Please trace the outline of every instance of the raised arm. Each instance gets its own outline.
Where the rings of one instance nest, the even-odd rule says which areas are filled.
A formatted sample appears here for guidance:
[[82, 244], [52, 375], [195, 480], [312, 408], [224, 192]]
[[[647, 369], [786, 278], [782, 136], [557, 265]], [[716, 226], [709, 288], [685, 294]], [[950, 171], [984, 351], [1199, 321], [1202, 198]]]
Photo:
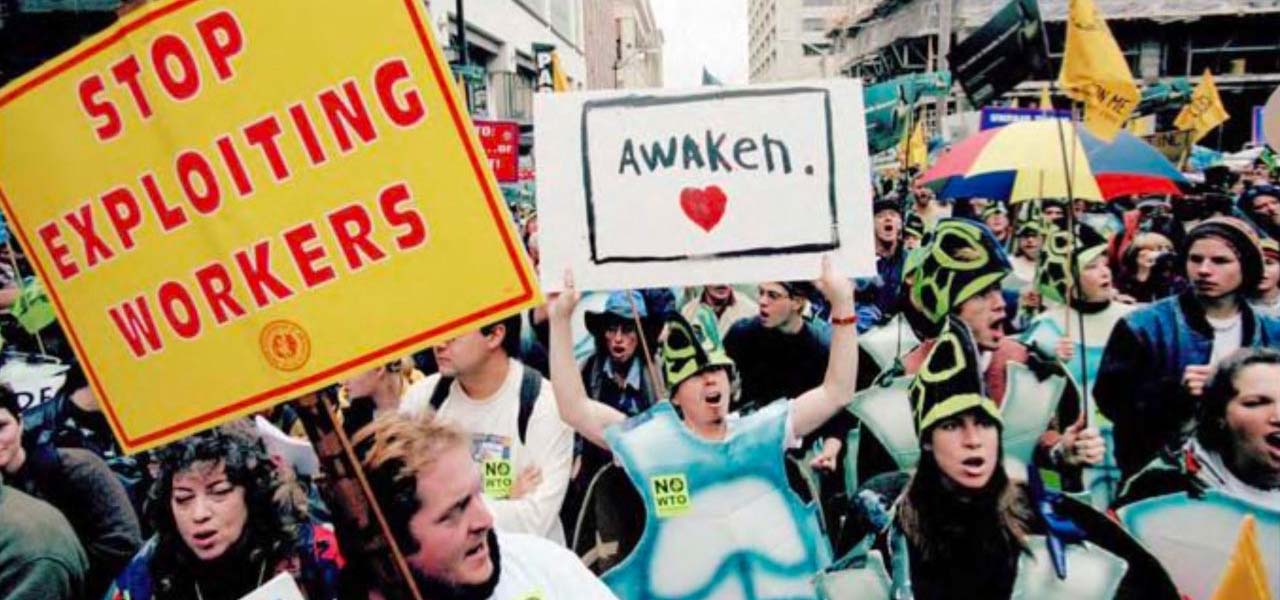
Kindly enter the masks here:
[[571, 319], [580, 297], [573, 284], [572, 274], [566, 271], [563, 293], [551, 295], [548, 304], [550, 339], [549, 359], [551, 380], [561, 419], [584, 438], [602, 448], [610, 449], [604, 437], [605, 429], [626, 419], [625, 415], [613, 408], [589, 398], [574, 360]]
[[822, 384], [802, 394], [794, 401], [792, 409], [793, 434], [801, 438], [815, 430], [851, 402], [855, 391], [858, 357], [856, 333], [856, 322], [849, 321], [855, 316], [854, 296], [852, 282], [831, 265], [830, 256], [823, 258], [821, 278], [814, 283], [831, 304], [833, 329], [827, 368]]

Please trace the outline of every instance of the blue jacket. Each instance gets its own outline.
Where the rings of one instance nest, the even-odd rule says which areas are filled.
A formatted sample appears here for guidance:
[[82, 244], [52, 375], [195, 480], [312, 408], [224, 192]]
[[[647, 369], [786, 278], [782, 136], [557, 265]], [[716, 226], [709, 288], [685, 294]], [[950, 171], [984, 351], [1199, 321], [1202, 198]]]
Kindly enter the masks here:
[[[1155, 302], [1129, 314], [1114, 327], [1103, 354], [1094, 389], [1094, 397], [1102, 414], [1114, 423], [1117, 462], [1125, 478], [1137, 473], [1164, 448], [1180, 446], [1194, 426], [1196, 402], [1181, 385], [1186, 366], [1208, 364], [1212, 353], [1213, 331], [1192, 291]], [[1280, 346], [1280, 320], [1255, 314], [1246, 303], [1241, 302], [1242, 332], [1241, 347]]]

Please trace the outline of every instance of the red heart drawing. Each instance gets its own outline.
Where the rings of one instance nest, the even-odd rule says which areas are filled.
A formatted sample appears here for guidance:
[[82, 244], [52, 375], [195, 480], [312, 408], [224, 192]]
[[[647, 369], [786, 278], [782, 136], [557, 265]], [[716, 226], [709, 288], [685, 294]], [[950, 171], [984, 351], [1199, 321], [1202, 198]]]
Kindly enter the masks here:
[[723, 191], [715, 184], [702, 189], [692, 188], [683, 188], [680, 195], [680, 205], [687, 217], [696, 224], [708, 232], [715, 228], [724, 215], [727, 199]]

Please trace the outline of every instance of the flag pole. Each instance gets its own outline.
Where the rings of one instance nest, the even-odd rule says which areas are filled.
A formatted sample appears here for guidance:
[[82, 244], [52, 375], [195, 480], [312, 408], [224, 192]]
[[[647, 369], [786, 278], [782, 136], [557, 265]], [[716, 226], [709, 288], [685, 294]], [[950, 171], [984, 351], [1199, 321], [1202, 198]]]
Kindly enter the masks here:
[[[1066, 183], [1068, 228], [1071, 241], [1070, 250], [1067, 255], [1068, 266], [1074, 282], [1079, 276], [1079, 268], [1075, 261], [1076, 233], [1074, 225], [1074, 176], [1075, 148], [1073, 143], [1071, 159], [1067, 157], [1066, 137], [1063, 128], [1062, 120], [1055, 118], [1064, 169], [1067, 179]], [[1081, 384], [1081, 397], [1082, 415], [1085, 427], [1089, 426], [1091, 409], [1089, 401], [1087, 365], [1085, 351], [1080, 353], [1082, 379]], [[1056, 85], [1052, 72], [1051, 56], [1048, 33], [1043, 18], [1040, 22], [1042, 38], [1045, 49], [1047, 78], [1051, 87]], [[1071, 103], [1071, 121], [1074, 143], [1078, 124], [1077, 102], [1073, 99]], [[1081, 348], [1085, 345], [1083, 314], [1077, 311]], [[1066, 57], [1065, 45], [1070, 24], [1064, 25], [1064, 61]], [[1070, 318], [1065, 323], [1066, 335], [1070, 341]], [[1070, 295], [1065, 300], [1069, 311], [1070, 303]], [[1068, 285], [1068, 294], [1072, 286]]]
[[663, 400], [666, 396], [665, 386], [656, 367], [648, 342], [645, 328], [639, 317], [639, 309], [632, 295], [629, 291], [625, 294], [631, 307], [633, 320], [635, 324], [649, 375], [654, 384], [650, 386], [651, 400], [654, 406]]
[[[898, 237], [898, 252], [904, 252], [905, 236], [905, 230], [907, 219], [914, 210], [914, 202], [908, 201], [912, 196], [909, 192], [911, 181], [909, 173], [911, 143], [914, 131], [915, 107], [913, 105], [908, 107], [907, 139], [902, 161], [902, 173], [903, 191], [900, 203], [902, 219], [902, 224], [899, 228]], [[899, 360], [902, 355], [903, 319], [898, 319], [896, 332], [895, 355], [895, 362]], [[903, 292], [910, 294], [910, 291], [901, 289], [902, 282], [900, 280], [899, 297]], [[901, 272], [899, 276], [905, 280], [907, 273]], [[920, 220], [923, 224], [923, 214]]]
[[325, 476], [321, 488], [328, 493], [325, 498], [333, 509], [338, 531], [354, 538], [352, 546], [371, 571], [371, 583], [379, 588], [387, 600], [425, 600], [413, 576], [405, 555], [397, 542], [380, 504], [369, 483], [362, 465], [344, 428], [333, 388], [326, 388], [294, 399], [293, 405], [321, 464], [321, 471]]
[[[1078, 358], [1080, 365], [1082, 393], [1082, 408], [1085, 428], [1089, 426], [1090, 422], [1089, 385], [1089, 377], [1087, 359], [1084, 313], [1076, 310], [1076, 319], [1079, 329], [1080, 345], [1081, 349]], [[1072, 270], [1072, 276], [1071, 281], [1077, 285], [1080, 280], [1080, 272], [1084, 265], [1079, 264], [1074, 251], [1075, 247], [1078, 242], [1078, 235], [1073, 220], [1069, 220], [1071, 231], [1072, 251], [1069, 255], [1069, 266]], [[1078, 141], [1077, 110], [1076, 104], [1073, 100], [1072, 112], [1073, 126], [1073, 141]], [[1073, 143], [1072, 166], [1072, 180], [1074, 180], [1075, 170], [1075, 149]], [[1074, 220], [1074, 200], [1067, 214]], [[1070, 293], [1072, 285], [1068, 285], [1068, 290]], [[1068, 295], [1068, 305], [1070, 302], [1070, 295]]]

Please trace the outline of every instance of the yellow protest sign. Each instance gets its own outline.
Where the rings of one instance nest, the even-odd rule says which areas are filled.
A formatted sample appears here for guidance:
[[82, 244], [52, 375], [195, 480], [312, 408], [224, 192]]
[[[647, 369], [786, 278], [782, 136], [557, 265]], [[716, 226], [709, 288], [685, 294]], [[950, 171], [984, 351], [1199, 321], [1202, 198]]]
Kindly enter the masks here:
[[651, 478], [651, 489], [653, 496], [655, 513], [658, 518], [667, 518], [679, 516], [689, 511], [692, 507], [691, 493], [688, 486], [687, 477], [682, 473], [655, 476]]
[[120, 442], [130, 451], [146, 448], [281, 401], [535, 304], [541, 297], [481, 148], [463, 110], [420, 2], [408, 0], [276, 0], [269, 2], [174, 0], [146, 5], [104, 32], [0, 91], [0, 202], [44, 283], [61, 322]]
[[1180, 168], [1188, 156], [1192, 145], [1191, 135], [1189, 131], [1171, 130], [1140, 137], [1152, 146], [1174, 165]]
[[505, 459], [492, 459], [484, 461], [482, 465], [484, 493], [491, 498], [502, 499], [509, 497], [515, 480], [512, 461]]
[[1070, 0], [1064, 56], [1058, 82], [1069, 97], [1086, 105], [1084, 123], [1091, 132], [1106, 141], [1111, 141], [1137, 106], [1140, 96], [1128, 65], [1105, 21], [1098, 13], [1092, 0]]
[[1197, 142], [1215, 128], [1231, 118], [1223, 105], [1211, 72], [1206, 68], [1201, 81], [1194, 90], [1189, 104], [1184, 107], [1177, 117], [1174, 124], [1179, 129], [1192, 132], [1191, 143]]

